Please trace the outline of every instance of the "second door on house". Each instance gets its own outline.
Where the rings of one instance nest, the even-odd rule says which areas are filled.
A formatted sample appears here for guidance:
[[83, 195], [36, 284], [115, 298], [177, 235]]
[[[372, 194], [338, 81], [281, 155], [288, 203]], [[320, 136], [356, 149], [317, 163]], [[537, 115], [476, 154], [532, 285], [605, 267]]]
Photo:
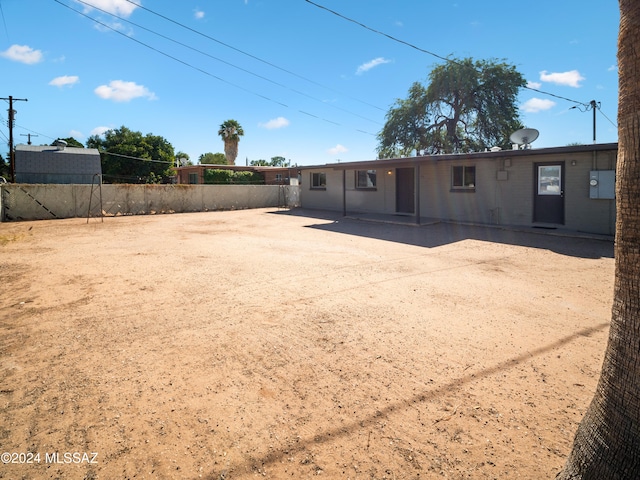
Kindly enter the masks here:
[[415, 177], [414, 168], [396, 168], [396, 213], [412, 214], [415, 213]]
[[534, 163], [534, 177], [535, 181], [534, 190], [534, 210], [533, 219], [534, 223], [564, 224], [564, 162], [557, 162], [553, 163]]

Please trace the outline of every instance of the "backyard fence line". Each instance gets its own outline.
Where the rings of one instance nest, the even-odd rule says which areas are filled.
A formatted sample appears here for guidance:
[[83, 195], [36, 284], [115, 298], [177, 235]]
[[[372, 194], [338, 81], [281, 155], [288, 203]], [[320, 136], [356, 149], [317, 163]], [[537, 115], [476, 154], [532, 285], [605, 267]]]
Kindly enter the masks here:
[[85, 217], [198, 212], [222, 210], [279, 207], [287, 208], [299, 206], [299, 187], [287, 185], [192, 185], [102, 184], [102, 201], [100, 206], [92, 205], [92, 184], [2, 184], [0, 188], [0, 221], [14, 221]]

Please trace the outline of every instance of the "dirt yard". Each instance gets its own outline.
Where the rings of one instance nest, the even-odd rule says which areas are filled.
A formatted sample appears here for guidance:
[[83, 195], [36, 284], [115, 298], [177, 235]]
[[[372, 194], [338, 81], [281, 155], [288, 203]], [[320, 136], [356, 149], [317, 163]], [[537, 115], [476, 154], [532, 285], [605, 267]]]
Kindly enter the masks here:
[[553, 479], [567, 455], [579, 420], [593, 395], [607, 339], [614, 271], [613, 242], [529, 232], [439, 224], [422, 227], [369, 223], [318, 212], [258, 210], [96, 219], [76, 219], [0, 224], [0, 479], [243, 479], [254, 478], [409, 479]]

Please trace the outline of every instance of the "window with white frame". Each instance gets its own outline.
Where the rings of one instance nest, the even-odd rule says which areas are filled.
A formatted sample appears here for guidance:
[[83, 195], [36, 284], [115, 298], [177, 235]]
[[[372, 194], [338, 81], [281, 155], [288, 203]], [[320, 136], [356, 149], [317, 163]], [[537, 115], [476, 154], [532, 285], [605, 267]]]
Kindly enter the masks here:
[[311, 188], [314, 189], [326, 189], [326, 173], [322, 172], [313, 172], [315, 173], [311, 173]]
[[377, 185], [376, 174], [376, 170], [356, 170], [356, 189], [375, 189]]
[[475, 166], [452, 166], [452, 189], [457, 190], [475, 190], [476, 184], [476, 171]]

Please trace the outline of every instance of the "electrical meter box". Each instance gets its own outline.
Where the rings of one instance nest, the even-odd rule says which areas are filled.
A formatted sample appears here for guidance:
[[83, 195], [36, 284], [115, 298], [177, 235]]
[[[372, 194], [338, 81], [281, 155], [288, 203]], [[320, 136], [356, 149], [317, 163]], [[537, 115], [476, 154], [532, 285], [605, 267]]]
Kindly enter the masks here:
[[615, 199], [615, 170], [601, 170], [599, 171], [591, 171], [589, 177], [590, 199]]

